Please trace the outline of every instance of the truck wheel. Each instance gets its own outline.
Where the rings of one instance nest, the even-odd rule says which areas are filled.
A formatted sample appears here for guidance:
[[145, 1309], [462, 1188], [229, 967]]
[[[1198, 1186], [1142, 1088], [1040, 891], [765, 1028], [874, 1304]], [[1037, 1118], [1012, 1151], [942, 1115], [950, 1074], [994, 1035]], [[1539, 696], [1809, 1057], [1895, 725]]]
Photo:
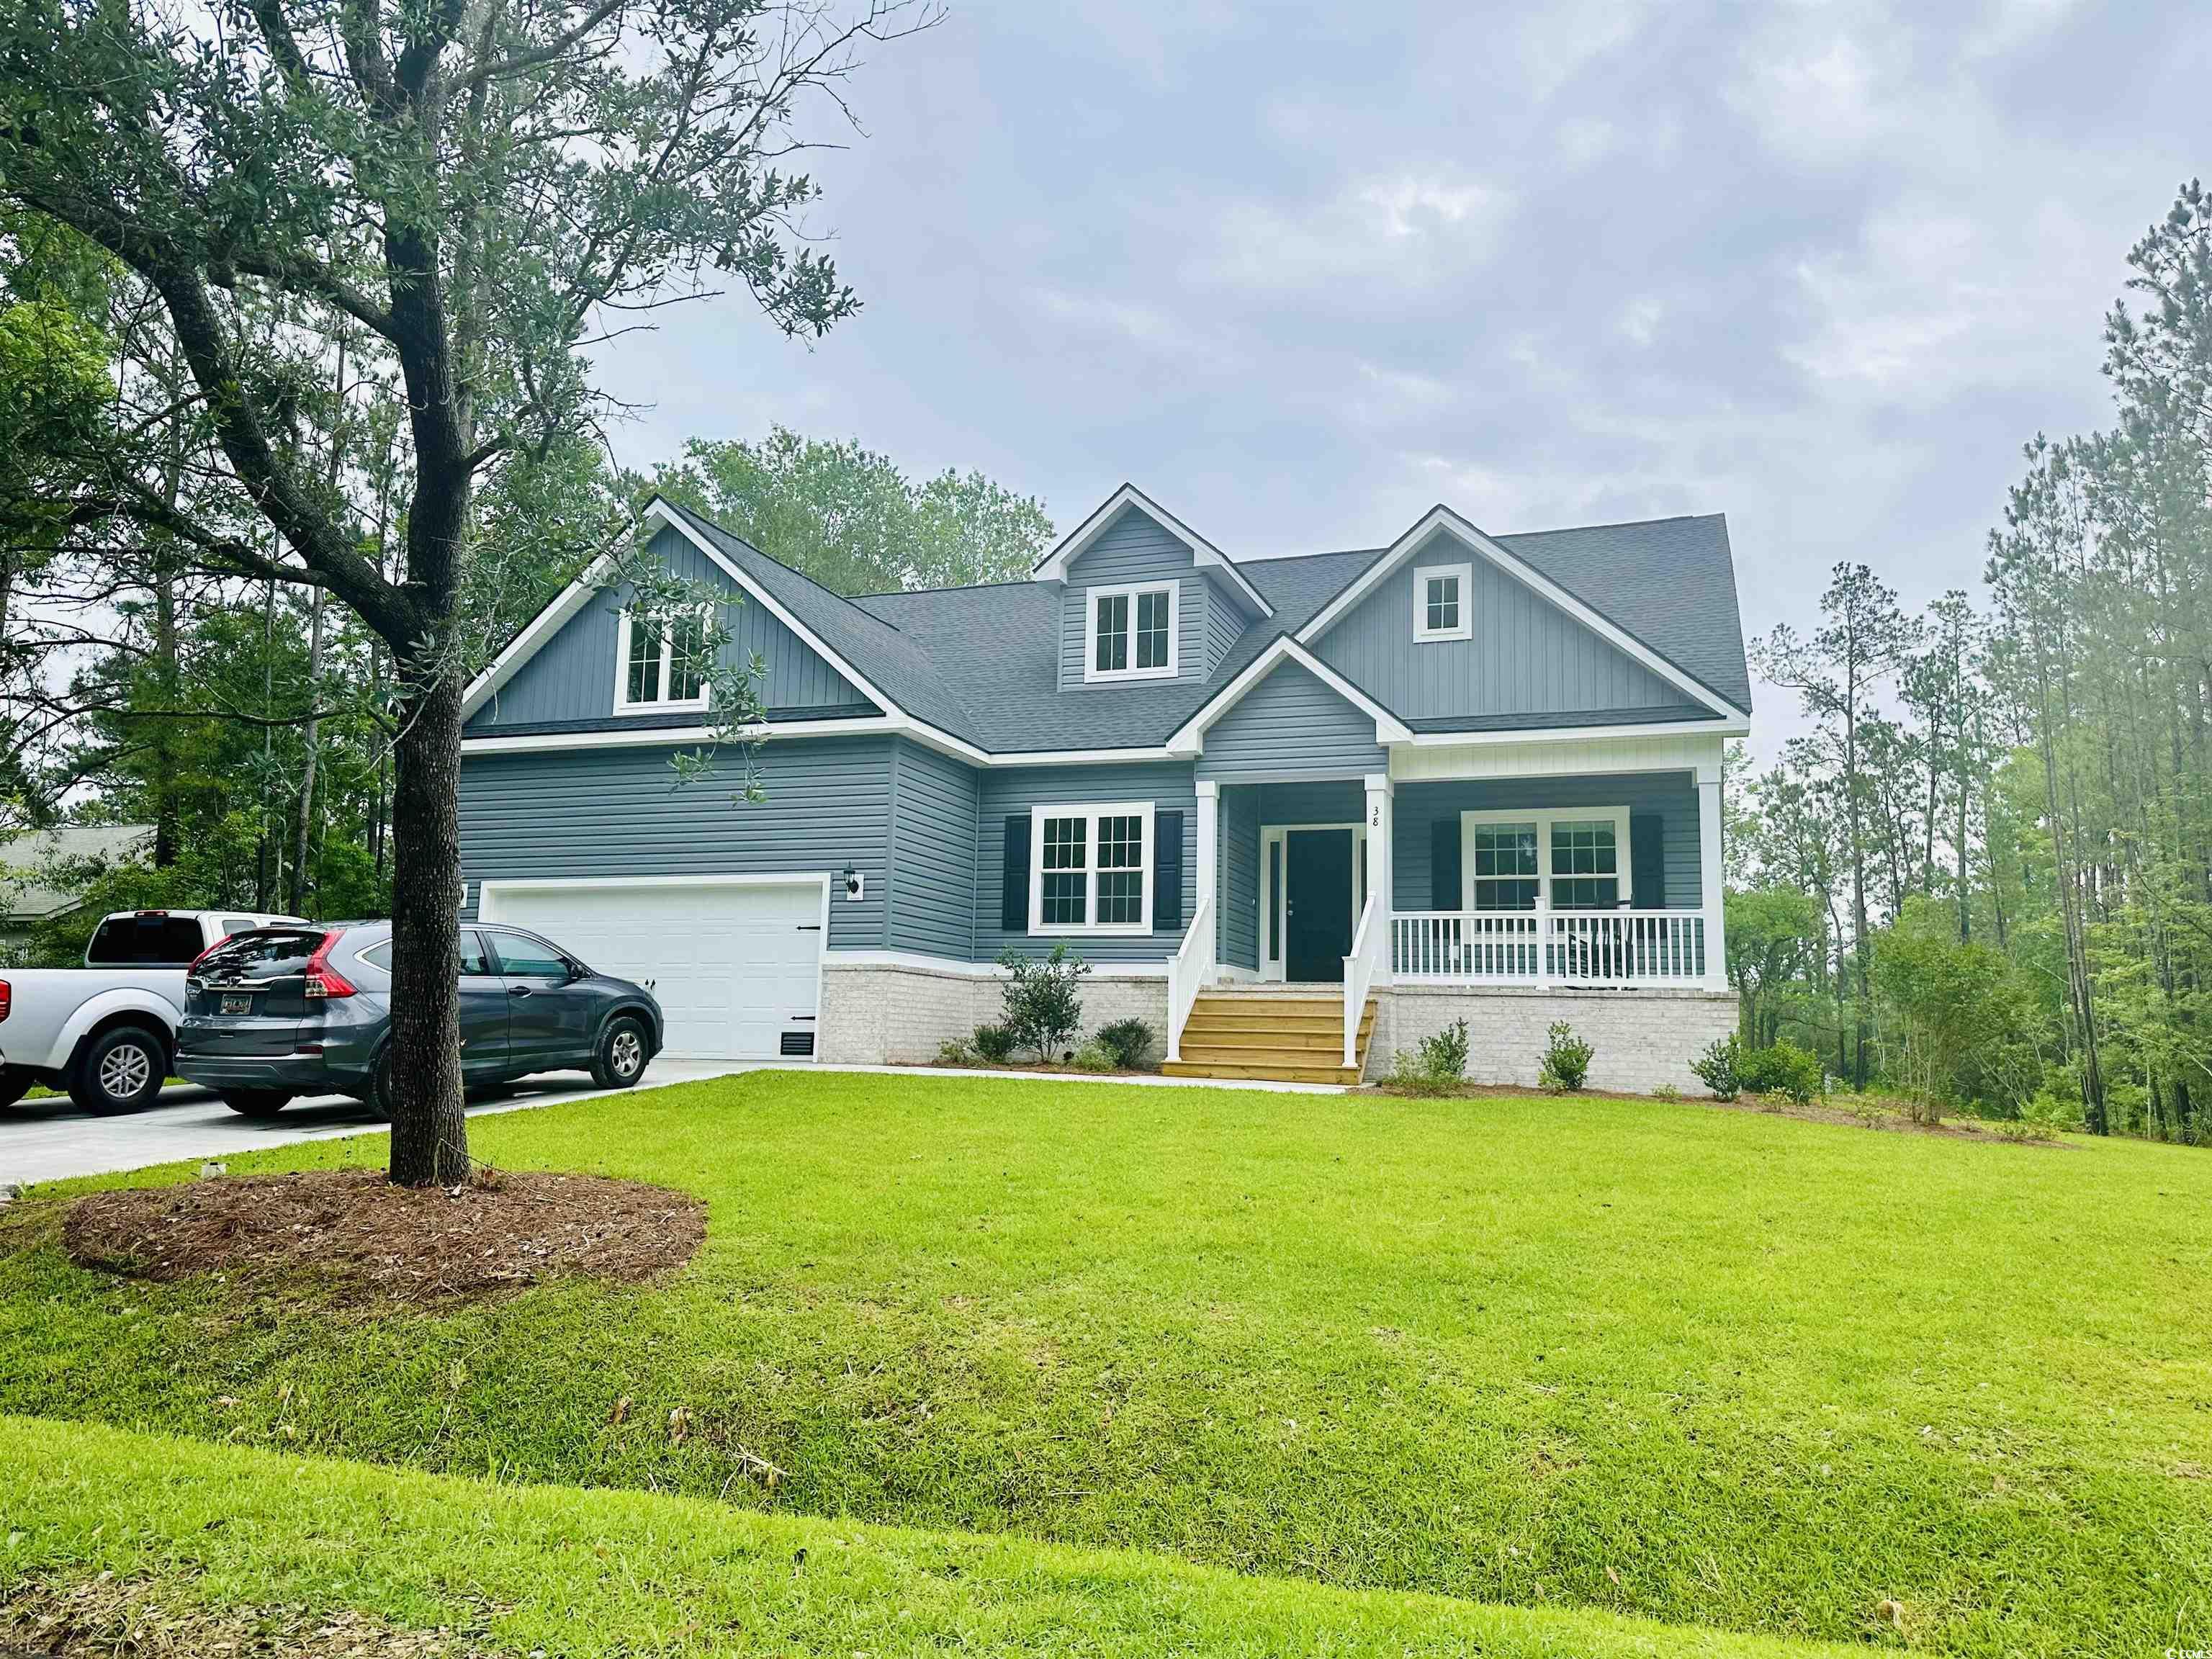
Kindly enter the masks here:
[[36, 1080], [30, 1068], [19, 1066], [0, 1066], [0, 1108], [12, 1105], [21, 1099]]
[[139, 1026], [119, 1025], [101, 1032], [82, 1045], [69, 1078], [69, 1094], [80, 1109], [97, 1114], [114, 1114], [143, 1109], [157, 1097], [167, 1069], [167, 1042], [155, 1032]]
[[279, 1090], [246, 1090], [224, 1092], [220, 1097], [231, 1110], [248, 1118], [266, 1120], [276, 1117], [293, 1097], [290, 1093]]
[[603, 1089], [626, 1089], [640, 1079], [652, 1054], [646, 1027], [635, 1016], [623, 1015], [611, 1021], [603, 1034], [592, 1057], [592, 1073], [595, 1083]]

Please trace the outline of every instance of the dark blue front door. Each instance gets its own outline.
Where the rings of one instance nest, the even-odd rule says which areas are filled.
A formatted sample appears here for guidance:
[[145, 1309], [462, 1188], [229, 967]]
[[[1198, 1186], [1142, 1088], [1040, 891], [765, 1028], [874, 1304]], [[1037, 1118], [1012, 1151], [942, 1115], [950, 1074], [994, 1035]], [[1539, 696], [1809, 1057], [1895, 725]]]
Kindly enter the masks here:
[[1352, 899], [1354, 845], [1352, 830], [1291, 830], [1285, 832], [1285, 978], [1293, 982], [1341, 982], [1343, 957], [1351, 950], [1353, 926]]

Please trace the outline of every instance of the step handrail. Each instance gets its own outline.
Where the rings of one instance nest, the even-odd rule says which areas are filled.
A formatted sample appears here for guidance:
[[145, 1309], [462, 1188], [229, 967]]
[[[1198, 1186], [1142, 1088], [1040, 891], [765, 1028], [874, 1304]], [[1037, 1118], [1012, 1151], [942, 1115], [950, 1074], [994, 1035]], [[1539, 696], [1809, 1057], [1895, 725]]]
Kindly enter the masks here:
[[1370, 893], [1355, 933], [1351, 953], [1344, 957], [1344, 1037], [1343, 1066], [1348, 1070], [1360, 1065], [1358, 1046], [1359, 1029], [1367, 999], [1381, 958], [1382, 946], [1388, 935], [1388, 927], [1378, 923], [1382, 896], [1379, 890]]
[[1200, 990], [1212, 977], [1216, 969], [1212, 896], [1200, 901], [1182, 942], [1168, 965], [1168, 991], [1169, 1010], [1166, 1059], [1170, 1063], [1180, 1062], [1182, 1036]]

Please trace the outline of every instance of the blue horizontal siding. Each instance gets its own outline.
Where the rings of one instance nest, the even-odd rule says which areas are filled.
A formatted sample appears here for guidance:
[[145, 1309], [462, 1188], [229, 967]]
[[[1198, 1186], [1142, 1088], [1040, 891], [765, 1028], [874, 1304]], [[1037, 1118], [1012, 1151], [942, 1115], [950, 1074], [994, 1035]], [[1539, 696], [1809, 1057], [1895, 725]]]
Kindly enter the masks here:
[[[1011, 944], [1026, 954], [1046, 955], [1058, 939], [1007, 933], [1000, 927], [1005, 817], [1016, 814], [1026, 817], [1036, 804], [1063, 805], [1150, 800], [1158, 811], [1180, 811], [1183, 815], [1183, 916], [1188, 919], [1196, 902], [1196, 797], [1194, 774], [1188, 764], [1162, 763], [992, 769], [981, 772], [976, 861], [975, 951], [978, 960], [994, 960]], [[1182, 943], [1182, 929], [1128, 935], [1068, 936], [1072, 949], [1091, 962], [1158, 963], [1173, 955]]]
[[1428, 783], [1401, 783], [1393, 801], [1394, 890], [1397, 909], [1431, 909], [1431, 825], [1439, 817], [1454, 818], [1466, 811], [1538, 810], [1626, 805], [1633, 815], [1653, 814], [1662, 820], [1662, 851], [1666, 876], [1663, 903], [1671, 907], [1691, 908], [1701, 903], [1698, 811], [1693, 775], [1685, 772]]
[[974, 956], [979, 772], [963, 763], [902, 738], [893, 751], [890, 869], [886, 881], [887, 941], [890, 947], [966, 961]]
[[767, 799], [755, 805], [732, 798], [741, 780], [734, 756], [712, 778], [680, 782], [670, 764], [671, 750], [656, 746], [463, 757], [458, 787], [462, 870], [473, 897], [483, 880], [836, 872], [852, 865], [865, 876], [865, 898], [854, 903], [833, 889], [829, 943], [836, 949], [882, 949], [885, 934], [891, 738], [870, 738], [776, 741], [762, 746], [757, 762]]
[[1363, 775], [1387, 771], [1388, 752], [1375, 742], [1375, 720], [1298, 664], [1286, 661], [1274, 669], [1205, 732], [1198, 775], [1226, 781], [1331, 773]]

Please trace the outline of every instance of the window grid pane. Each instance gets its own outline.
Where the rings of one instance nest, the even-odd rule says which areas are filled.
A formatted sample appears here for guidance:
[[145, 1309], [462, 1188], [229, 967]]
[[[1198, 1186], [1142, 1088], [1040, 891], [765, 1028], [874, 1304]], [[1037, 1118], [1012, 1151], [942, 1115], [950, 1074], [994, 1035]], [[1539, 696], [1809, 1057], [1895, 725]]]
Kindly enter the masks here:
[[1478, 825], [1473, 831], [1473, 891], [1474, 908], [1483, 910], [1534, 909], [1537, 898], [1538, 848], [1536, 826], [1530, 824]]
[[1166, 590], [1140, 593], [1138, 598], [1137, 668], [1155, 669], [1167, 667], [1169, 661], [1170, 594]]
[[672, 701], [691, 701], [703, 695], [706, 675], [706, 618], [695, 613], [681, 617], [673, 624], [674, 651], [670, 668], [670, 696]]
[[651, 623], [641, 616], [632, 619], [629, 638], [629, 653], [627, 668], [626, 700], [635, 703], [659, 702], [659, 639]]
[[1101, 672], [1120, 672], [1127, 669], [1128, 661], [1129, 605], [1127, 595], [1103, 596], [1097, 601], [1097, 635], [1095, 650], [1095, 668]]
[[1616, 907], [1619, 902], [1617, 830], [1613, 822], [1558, 823], [1552, 830], [1552, 903], [1562, 908], [1601, 908]]
[[1426, 582], [1426, 627], [1431, 631], [1445, 631], [1457, 629], [1459, 609], [1458, 577], [1431, 577]]

